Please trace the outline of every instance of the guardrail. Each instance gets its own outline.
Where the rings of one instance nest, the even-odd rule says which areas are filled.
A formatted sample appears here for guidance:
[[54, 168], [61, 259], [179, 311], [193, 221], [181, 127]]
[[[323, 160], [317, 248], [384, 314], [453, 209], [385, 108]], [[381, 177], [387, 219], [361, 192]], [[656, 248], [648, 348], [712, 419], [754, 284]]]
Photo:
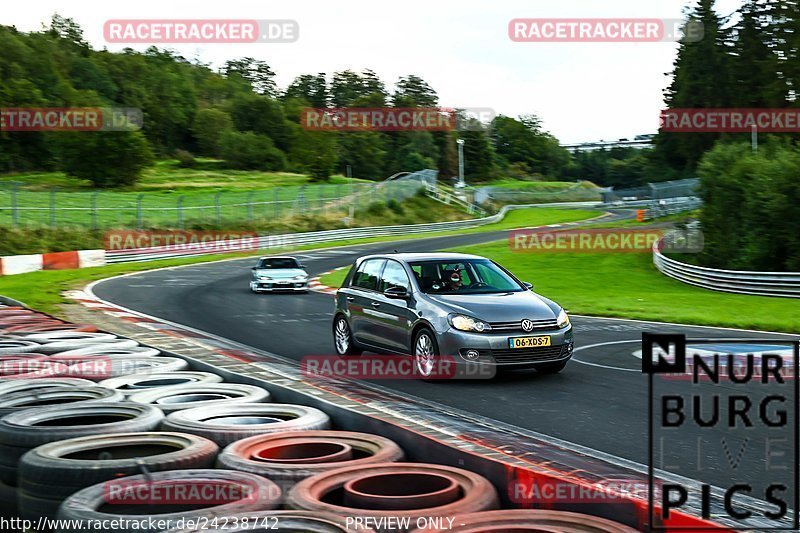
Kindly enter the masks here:
[[344, 240], [462, 229], [484, 225], [502, 220], [508, 211], [516, 209], [534, 207], [594, 207], [602, 205], [598, 202], [564, 202], [557, 203], [505, 206], [496, 214], [480, 218], [456, 221], [421, 224], [338, 229], [312, 232], [259, 236], [255, 242], [251, 238], [238, 241], [227, 241], [227, 247], [209, 250], [209, 246], [203, 243], [120, 250], [106, 252], [106, 263], [136, 262], [199, 255], [227, 253], [232, 251], [281, 248], [291, 246], [298, 246]]
[[724, 270], [698, 266], [680, 262], [676, 260], [665, 256], [654, 246], [653, 251], [653, 263], [658, 270], [665, 275], [685, 283], [708, 289], [725, 292], [755, 295], [800, 298], [800, 272], [767, 272]]

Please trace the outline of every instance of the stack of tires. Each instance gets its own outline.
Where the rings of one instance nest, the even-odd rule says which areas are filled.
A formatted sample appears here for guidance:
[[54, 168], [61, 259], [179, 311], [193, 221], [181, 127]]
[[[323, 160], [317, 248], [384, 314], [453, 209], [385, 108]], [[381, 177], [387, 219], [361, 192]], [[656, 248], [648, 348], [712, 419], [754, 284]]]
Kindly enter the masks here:
[[628, 533], [630, 528], [591, 516], [557, 512], [501, 510], [497, 491], [485, 477], [463, 469], [432, 464], [403, 462], [406, 454], [395, 442], [377, 435], [334, 430], [327, 413], [309, 406], [272, 403], [270, 392], [253, 385], [226, 383], [218, 374], [191, 370], [186, 361], [86, 325], [74, 325], [27, 309], [0, 305], [0, 515], [34, 520], [58, 517], [73, 524], [60, 532], [85, 531], [89, 520], [113, 520], [117, 531], [143, 532], [244, 531], [262, 530], [344, 533], [356, 529], [362, 533], [407, 532], [419, 526], [419, 517], [458, 517], [452, 531], [600, 531]]

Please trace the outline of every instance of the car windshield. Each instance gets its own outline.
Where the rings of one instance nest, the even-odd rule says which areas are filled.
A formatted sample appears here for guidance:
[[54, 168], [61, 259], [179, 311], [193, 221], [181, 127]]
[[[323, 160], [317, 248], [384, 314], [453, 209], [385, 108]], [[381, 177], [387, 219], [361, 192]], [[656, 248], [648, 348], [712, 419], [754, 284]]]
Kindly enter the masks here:
[[487, 259], [469, 259], [456, 261], [448, 260], [435, 260], [414, 262], [410, 264], [422, 292], [430, 294], [484, 294], [514, 292], [520, 292], [526, 289], [522, 286], [501, 268]]
[[257, 266], [260, 269], [296, 269], [300, 267], [297, 261], [292, 258], [266, 258], [260, 260]]

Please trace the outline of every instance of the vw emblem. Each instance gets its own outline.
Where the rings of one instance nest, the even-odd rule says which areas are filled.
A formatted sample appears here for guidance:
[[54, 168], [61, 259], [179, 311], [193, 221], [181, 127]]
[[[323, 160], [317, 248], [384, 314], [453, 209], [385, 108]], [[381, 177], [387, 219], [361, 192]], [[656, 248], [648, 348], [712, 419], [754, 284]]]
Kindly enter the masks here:
[[522, 329], [526, 332], [531, 332], [534, 328], [534, 324], [532, 320], [528, 319], [524, 319], [521, 321], [521, 325]]

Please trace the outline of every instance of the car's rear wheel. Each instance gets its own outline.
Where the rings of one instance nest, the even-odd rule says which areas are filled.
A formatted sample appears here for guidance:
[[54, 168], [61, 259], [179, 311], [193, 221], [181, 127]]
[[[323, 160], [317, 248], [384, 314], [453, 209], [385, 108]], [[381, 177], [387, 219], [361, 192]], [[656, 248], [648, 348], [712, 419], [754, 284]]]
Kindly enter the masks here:
[[341, 356], [354, 356], [361, 355], [362, 350], [356, 347], [353, 338], [350, 327], [345, 317], [341, 315], [336, 317], [333, 327], [334, 343], [337, 354]]
[[436, 374], [436, 367], [439, 361], [439, 357], [438, 348], [433, 333], [427, 328], [421, 328], [415, 337], [414, 344], [414, 359], [416, 371], [422, 379], [434, 379]]
[[541, 365], [536, 367], [537, 372], [544, 374], [555, 374], [560, 372], [566, 367], [567, 363], [565, 360], [564, 362], [548, 364], [546, 365]]

